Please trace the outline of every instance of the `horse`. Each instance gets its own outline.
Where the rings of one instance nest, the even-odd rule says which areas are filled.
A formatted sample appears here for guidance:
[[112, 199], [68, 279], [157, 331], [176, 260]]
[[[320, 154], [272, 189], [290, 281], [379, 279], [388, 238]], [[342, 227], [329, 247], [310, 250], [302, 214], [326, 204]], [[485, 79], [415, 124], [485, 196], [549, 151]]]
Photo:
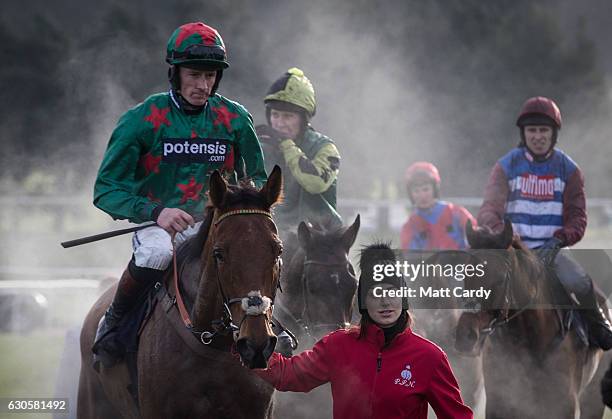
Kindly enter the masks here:
[[281, 277], [281, 292], [277, 294], [274, 309], [275, 316], [281, 323], [300, 337], [302, 342], [308, 341], [303, 347], [309, 347], [326, 334], [337, 329], [347, 327], [351, 321], [354, 298], [357, 288], [357, 281], [353, 267], [349, 260], [349, 251], [355, 240], [360, 226], [359, 214], [351, 226], [328, 230], [325, 226], [319, 225], [310, 226], [302, 221], [299, 225], [297, 231], [299, 247], [290, 260], [288, 268]]
[[[190, 255], [179, 276], [174, 274], [177, 264], [166, 276], [155, 296], [159, 296], [149, 319], [141, 328], [137, 358], [138, 367], [136, 401], [126, 389], [129, 379], [125, 363], [96, 372], [92, 366], [92, 346], [98, 322], [112, 299], [114, 288], [105, 293], [94, 305], [86, 317], [81, 331], [81, 352], [82, 362], [78, 398], [78, 415], [79, 419], [126, 418], [166, 419], [171, 418], [271, 418], [273, 388], [250, 372], [248, 368], [264, 368], [277, 340], [270, 327], [271, 307], [280, 279], [280, 257], [282, 246], [269, 209], [279, 200], [282, 186], [281, 168], [275, 167], [260, 191], [244, 181], [237, 185], [229, 185], [216, 170], [210, 177], [209, 199], [203, 224], [194, 240], [190, 241]], [[179, 304], [181, 294], [185, 305]]]
[[[358, 214], [352, 226], [330, 229], [323, 225], [310, 226], [304, 222], [300, 223], [297, 230], [297, 240], [299, 247], [289, 260], [288, 269], [284, 270], [281, 279], [281, 292], [277, 293], [274, 308], [274, 316], [285, 327], [296, 334], [299, 342], [299, 350], [310, 349], [315, 342], [328, 333], [340, 328], [348, 327], [351, 320], [357, 286], [357, 281], [353, 267], [349, 260], [349, 250], [354, 243], [360, 227], [360, 218]], [[332, 415], [330, 385], [324, 385], [307, 394], [277, 393], [275, 400], [275, 416], [281, 418], [290, 417], [298, 419], [327, 417]]]
[[[457, 351], [455, 347], [455, 340], [456, 328], [462, 312], [460, 302], [454, 298], [423, 298], [415, 301], [415, 306], [411, 310], [414, 316], [415, 329], [425, 337], [444, 349], [447, 355], [453, 371], [457, 379], [463, 400], [473, 411], [477, 411], [483, 388], [482, 366], [479, 354], [468, 356]], [[434, 265], [443, 264], [456, 255], [462, 256], [462, 252], [453, 250], [443, 250], [439, 251], [422, 251], [418, 252], [404, 251], [404, 258], [416, 263], [424, 260], [426, 265]], [[449, 280], [436, 275], [429, 277], [426, 286], [431, 286], [436, 290], [459, 285], [454, 279]]]
[[465, 231], [472, 250], [464, 254], [464, 263], [480, 264], [485, 267], [483, 277], [466, 279], [464, 289], [475, 291], [481, 288], [492, 291], [489, 298], [471, 297], [466, 300], [469, 310], [462, 315], [457, 327], [456, 346], [461, 352], [474, 353], [482, 352], [483, 371], [486, 396], [486, 419], [502, 419], [519, 417], [528, 419], [548, 417], [574, 419], [580, 411], [582, 418], [602, 418], [603, 408], [597, 389], [598, 380], [593, 380], [602, 352], [582, 341], [577, 333], [571, 330], [565, 334], [563, 312], [553, 306], [559, 300], [555, 297], [556, 277], [513, 233], [512, 224], [505, 220], [503, 232], [497, 234], [481, 228], [475, 231], [469, 221]]

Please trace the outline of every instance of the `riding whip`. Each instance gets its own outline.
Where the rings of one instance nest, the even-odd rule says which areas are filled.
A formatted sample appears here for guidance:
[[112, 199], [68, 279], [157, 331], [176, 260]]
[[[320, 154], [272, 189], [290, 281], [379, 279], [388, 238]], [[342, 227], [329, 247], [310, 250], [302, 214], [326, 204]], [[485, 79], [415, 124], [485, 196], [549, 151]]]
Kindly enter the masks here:
[[[153, 226], [157, 226], [157, 222], [149, 222], [151, 223], [144, 224], [134, 227], [116, 230], [85, 237], [63, 242], [60, 244], [64, 248], [68, 248], [77, 246], [114, 237], [138, 231]], [[195, 222], [199, 222], [203, 220], [204, 216], [202, 215], [197, 215], [193, 217]]]

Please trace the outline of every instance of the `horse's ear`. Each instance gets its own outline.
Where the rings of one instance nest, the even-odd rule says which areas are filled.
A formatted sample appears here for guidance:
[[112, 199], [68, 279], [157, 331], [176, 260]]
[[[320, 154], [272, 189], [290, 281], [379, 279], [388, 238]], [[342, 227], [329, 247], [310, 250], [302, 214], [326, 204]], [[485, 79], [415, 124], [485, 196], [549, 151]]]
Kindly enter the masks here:
[[342, 238], [342, 243], [347, 252], [354, 243], [358, 234], [360, 226], [360, 215], [358, 214], [353, 224], [343, 233]]
[[501, 234], [502, 244], [503, 248], [508, 248], [512, 245], [513, 237], [513, 227], [511, 222], [508, 218], [504, 218], [504, 228]]
[[282, 187], [282, 175], [280, 167], [277, 165], [275, 165], [267, 180], [265, 184], [262, 188], [260, 192], [263, 196], [269, 208], [270, 207], [279, 201], [281, 195]]
[[209, 196], [212, 203], [214, 207], [219, 208], [221, 207], [224, 201], [227, 190], [227, 184], [219, 172], [220, 171], [215, 170], [212, 174], [210, 178], [209, 187]]
[[469, 245], [471, 246], [469, 247], [474, 247], [474, 243], [476, 242], [476, 233], [473, 228], [472, 222], [468, 219], [465, 226], [466, 237]]
[[312, 235], [310, 230], [307, 224], [303, 221], [299, 224], [297, 232], [298, 237], [298, 241], [303, 249], [307, 248], [311, 240]]

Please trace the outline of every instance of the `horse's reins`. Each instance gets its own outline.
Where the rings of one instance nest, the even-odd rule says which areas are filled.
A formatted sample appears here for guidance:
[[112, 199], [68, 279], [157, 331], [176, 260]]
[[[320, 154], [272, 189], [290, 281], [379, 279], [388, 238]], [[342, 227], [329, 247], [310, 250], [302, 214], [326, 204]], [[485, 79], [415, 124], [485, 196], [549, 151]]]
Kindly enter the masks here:
[[[494, 332], [496, 328], [506, 325], [512, 320], [530, 308], [539, 295], [540, 288], [536, 280], [536, 293], [532, 296], [526, 304], [514, 312], [512, 315], [508, 316], [509, 310], [505, 310], [507, 315], [501, 320], [498, 315], [494, 316], [486, 327], [480, 329], [479, 338], [479, 347], [482, 348], [485, 339]], [[509, 260], [505, 259], [505, 267], [506, 273], [503, 280], [504, 282], [504, 298], [506, 303], [510, 304], [512, 299], [510, 296], [511, 292], [510, 285], [512, 271]], [[477, 314], [482, 311], [482, 307], [478, 308], [473, 308], [467, 311]]]
[[[230, 300], [226, 295], [221, 282], [217, 263], [217, 259], [213, 256], [215, 266], [216, 278], [218, 287], [223, 303], [223, 314], [221, 318], [212, 321], [212, 332], [194, 330], [192, 321], [180, 293], [179, 286], [176, 252], [174, 237], [172, 238], [173, 252], [173, 279], [175, 295], [174, 299], [184, 325], [206, 345], [210, 344], [215, 336], [221, 335], [225, 335], [229, 332], [235, 333], [239, 330], [242, 324], [248, 316], [257, 316], [264, 315], [269, 309], [272, 303], [269, 298], [258, 293], [250, 292], [247, 297], [231, 298]], [[214, 223], [215, 226], [228, 217], [232, 216], [241, 215], [259, 214], [264, 215], [274, 223], [271, 212], [258, 209], [240, 209], [221, 214]], [[236, 303], [241, 303], [245, 313], [238, 325], [235, 324], [232, 317], [230, 306]]]
[[[302, 279], [303, 308], [302, 317], [307, 321], [303, 326], [308, 335], [312, 337], [316, 342], [316, 339], [310, 332], [308, 324], [310, 323], [310, 313], [308, 301], [308, 296], [310, 293], [309, 282], [306, 273], [306, 268], [311, 265], [316, 265], [330, 267], [350, 268], [350, 262], [348, 261], [335, 263], [329, 262], [325, 262], [309, 259], [311, 260], [306, 259], [303, 264], [305, 269], [304, 270]], [[319, 323], [311, 325], [311, 329], [328, 327], [330, 326], [335, 328], [347, 327], [346, 323], [342, 324], [338, 323]], [[349, 269], [346, 270], [350, 273]], [[339, 286], [339, 281], [337, 285]]]
[[[308, 294], [310, 294], [308, 277], [305, 273], [305, 269], [304, 269], [301, 280], [302, 288], [302, 309], [301, 318], [298, 318], [292, 314], [290, 310], [285, 307], [279, 301], [275, 305], [275, 309], [282, 311], [285, 314], [291, 319], [293, 323], [304, 331], [306, 335], [316, 342], [317, 338], [313, 334], [312, 329], [331, 327], [335, 329], [347, 327], [347, 324], [335, 323], [318, 323], [310, 326], [309, 306], [308, 301]], [[303, 263], [304, 268], [310, 265], [314, 265], [345, 268], [351, 266], [349, 261], [336, 263], [319, 261], [311, 259], [306, 259]]]

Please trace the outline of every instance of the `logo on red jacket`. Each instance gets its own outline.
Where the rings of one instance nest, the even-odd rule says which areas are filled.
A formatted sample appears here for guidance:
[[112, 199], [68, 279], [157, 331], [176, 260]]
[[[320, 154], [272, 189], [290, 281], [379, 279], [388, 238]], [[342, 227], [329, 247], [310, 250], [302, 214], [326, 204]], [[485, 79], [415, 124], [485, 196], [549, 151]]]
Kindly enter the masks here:
[[540, 200], [550, 200], [554, 199], [555, 185], [555, 176], [549, 175], [540, 176], [532, 174], [525, 174], [516, 178], [517, 184], [516, 189], [520, 191], [521, 197]]
[[412, 379], [413, 375], [410, 369], [410, 365], [406, 365], [405, 369], [401, 371], [400, 376], [401, 377], [394, 380], [394, 384], [402, 386], [409, 388], [414, 388], [416, 381]]

